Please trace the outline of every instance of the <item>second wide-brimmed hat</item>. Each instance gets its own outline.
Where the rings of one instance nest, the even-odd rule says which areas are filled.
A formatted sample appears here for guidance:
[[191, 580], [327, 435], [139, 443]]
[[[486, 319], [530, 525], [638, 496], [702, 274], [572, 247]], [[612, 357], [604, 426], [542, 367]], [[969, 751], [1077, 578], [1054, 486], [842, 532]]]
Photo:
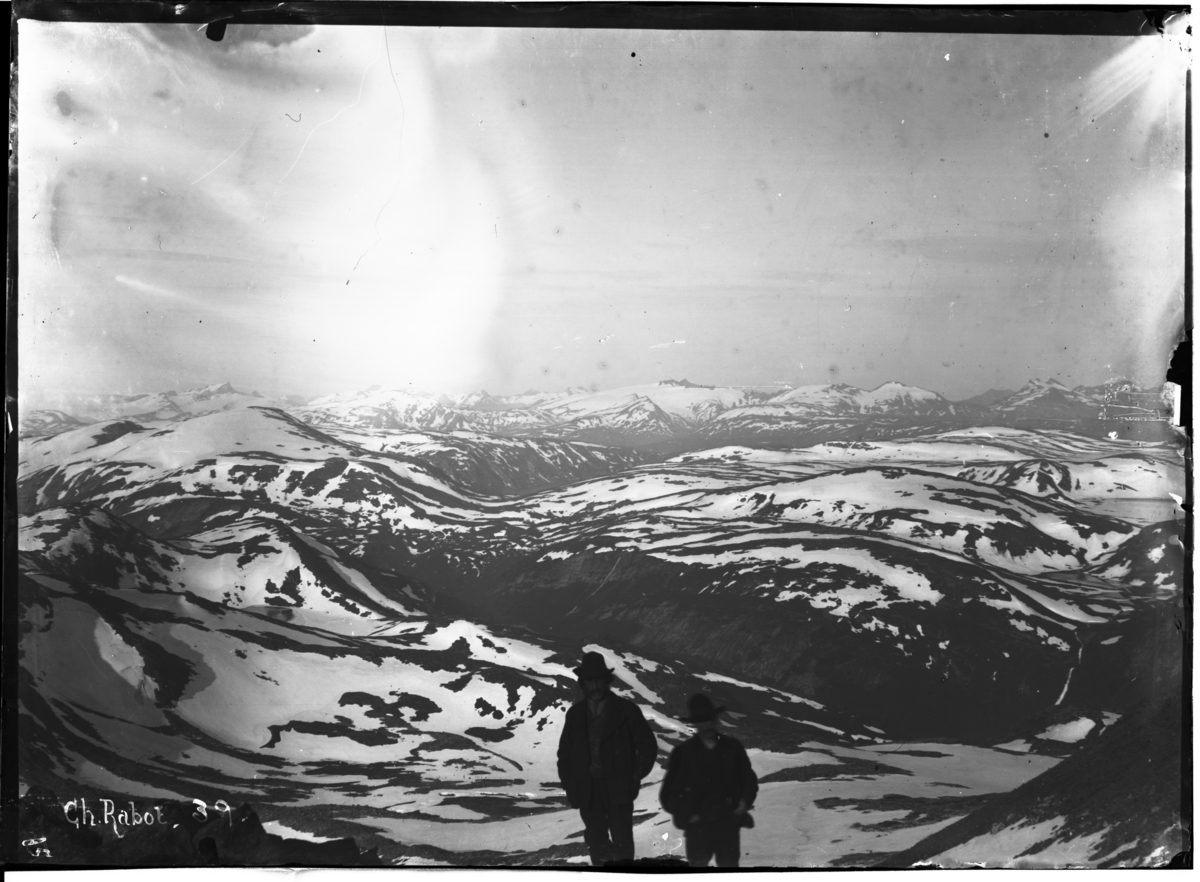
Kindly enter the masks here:
[[688, 700], [688, 716], [680, 718], [682, 722], [689, 723], [707, 722], [716, 718], [725, 710], [724, 706], [715, 706], [709, 697], [703, 693], [697, 693]]
[[597, 652], [588, 652], [583, 655], [581, 664], [573, 670], [580, 680], [595, 679], [612, 679], [616, 672], [608, 668], [603, 656]]

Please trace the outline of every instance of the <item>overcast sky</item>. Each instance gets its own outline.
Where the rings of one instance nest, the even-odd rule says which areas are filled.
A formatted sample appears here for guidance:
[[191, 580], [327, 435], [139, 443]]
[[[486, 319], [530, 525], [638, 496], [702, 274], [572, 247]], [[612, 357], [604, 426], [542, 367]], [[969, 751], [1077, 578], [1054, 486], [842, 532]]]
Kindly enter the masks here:
[[19, 22], [20, 370], [23, 398], [79, 392], [180, 389], [224, 380], [267, 394], [313, 395], [378, 385], [438, 392], [621, 385], [679, 377], [709, 385], [909, 382], [957, 398], [1053, 376], [1073, 386], [1125, 375], [1160, 383], [1182, 318], [1184, 50], [1178, 38], [809, 33], [231, 27], [217, 44], [196, 27], [51, 23]]

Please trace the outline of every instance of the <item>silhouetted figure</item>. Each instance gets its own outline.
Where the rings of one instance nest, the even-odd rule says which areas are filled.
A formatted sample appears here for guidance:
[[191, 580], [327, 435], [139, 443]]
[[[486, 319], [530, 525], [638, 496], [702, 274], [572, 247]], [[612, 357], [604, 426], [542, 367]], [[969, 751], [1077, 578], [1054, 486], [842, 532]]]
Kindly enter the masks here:
[[585, 697], [567, 711], [558, 751], [558, 773], [569, 804], [579, 809], [585, 826], [585, 839], [593, 866], [602, 866], [610, 862], [629, 863], [634, 857], [632, 825], [633, 803], [642, 781], [653, 769], [658, 749], [657, 742], [638, 705], [611, 693], [610, 685], [615, 675], [598, 652], [588, 652], [575, 670]]
[[740, 855], [740, 828], [754, 826], [749, 812], [758, 792], [758, 782], [745, 750], [739, 741], [720, 732], [719, 715], [725, 708], [715, 707], [706, 694], [695, 694], [688, 702], [689, 716], [680, 719], [695, 726], [697, 734], [672, 750], [660, 794], [662, 807], [672, 815], [675, 826], [684, 831], [686, 856], [691, 867], [706, 867], [715, 855], [716, 867], [738, 867]]

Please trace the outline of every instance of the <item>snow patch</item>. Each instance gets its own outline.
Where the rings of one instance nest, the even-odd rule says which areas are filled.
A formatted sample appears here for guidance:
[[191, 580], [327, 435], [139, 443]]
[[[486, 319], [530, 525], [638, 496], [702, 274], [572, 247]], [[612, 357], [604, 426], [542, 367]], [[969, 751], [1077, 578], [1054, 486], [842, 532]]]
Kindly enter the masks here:
[[1095, 721], [1085, 717], [1082, 717], [1072, 722], [1052, 726], [1036, 737], [1066, 743], [1075, 743], [1085, 738], [1095, 726]]
[[[1068, 840], [1058, 839], [1056, 835], [1066, 822], [1065, 817], [1061, 816], [1036, 824], [1014, 824], [1000, 830], [976, 837], [935, 858], [931, 863], [948, 868], [965, 866], [990, 868], [1043, 866], [1056, 868], [1087, 866], [1094, 862], [1092, 855], [1108, 830], [1098, 831], [1089, 835]], [[1026, 854], [1031, 848], [1048, 840], [1048, 845], [1038, 852]]]
[[776, 689], [742, 681], [729, 677], [709, 672], [702, 674], [695, 675], [697, 679], [713, 682], [726, 683], [762, 692], [770, 693], [778, 696], [782, 696], [792, 703], [802, 703], [817, 709], [824, 709], [824, 705], [807, 698], [802, 697]]
[[268, 833], [288, 839], [299, 839], [316, 843], [336, 841], [333, 837], [324, 837], [289, 827], [278, 821], [269, 821], [262, 824], [263, 829]]
[[105, 620], [97, 618], [94, 637], [100, 655], [120, 677], [148, 698], [154, 699], [158, 685], [144, 673], [144, 661], [138, 651], [126, 643]]
[[1013, 752], [1028, 753], [1031, 749], [1031, 745], [1027, 740], [1020, 739], [1002, 744], [995, 745], [995, 749], [1005, 750]]
[[1104, 623], [1107, 619], [1087, 614], [1073, 605], [1060, 599], [1052, 599], [1039, 592], [1022, 585], [1014, 585], [1018, 590], [1030, 597], [1045, 608], [1063, 618], [1073, 621], [1084, 623]]

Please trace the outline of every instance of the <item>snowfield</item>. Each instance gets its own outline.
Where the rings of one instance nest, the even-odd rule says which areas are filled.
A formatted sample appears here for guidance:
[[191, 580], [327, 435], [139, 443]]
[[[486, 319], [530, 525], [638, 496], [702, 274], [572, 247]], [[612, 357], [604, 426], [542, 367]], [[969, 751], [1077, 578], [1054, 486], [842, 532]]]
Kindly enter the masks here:
[[[661, 755], [634, 808], [639, 855], [679, 855], [683, 840], [656, 802], [667, 751], [691, 730], [679, 720], [690, 694], [703, 689], [728, 708], [728, 730], [745, 743], [763, 784], [754, 829], [744, 833], [744, 867], [859, 867], [908, 849], [1113, 736], [1157, 673], [1136, 668], [1166, 652], [1154, 639], [1182, 596], [1185, 548], [1172, 497], [1184, 497], [1186, 465], [1175, 446], [998, 426], [768, 449], [737, 443], [697, 449], [604, 446], [586, 438], [669, 440], [704, 425], [782, 410], [958, 412], [960, 405], [915, 387], [804, 387], [779, 394], [672, 382], [609, 391], [505, 400], [481, 394], [451, 398], [377, 389], [283, 408], [224, 387], [95, 403], [96, 422], [43, 412], [22, 438], [18, 455], [22, 781], [62, 793], [75, 786], [145, 798], [250, 802], [273, 831], [315, 842], [349, 836], [397, 865], [576, 866], [586, 853], [578, 813], [566, 806], [554, 765], [564, 711], [579, 695], [571, 672], [583, 651], [600, 651], [618, 675], [617, 691], [640, 705], [658, 739]], [[1041, 818], [956, 844], [937, 859], [948, 865], [1038, 863], [1095, 865], [1127, 827], [1103, 834]], [[1094, 399], [1045, 384], [1023, 391], [1011, 408]]]

